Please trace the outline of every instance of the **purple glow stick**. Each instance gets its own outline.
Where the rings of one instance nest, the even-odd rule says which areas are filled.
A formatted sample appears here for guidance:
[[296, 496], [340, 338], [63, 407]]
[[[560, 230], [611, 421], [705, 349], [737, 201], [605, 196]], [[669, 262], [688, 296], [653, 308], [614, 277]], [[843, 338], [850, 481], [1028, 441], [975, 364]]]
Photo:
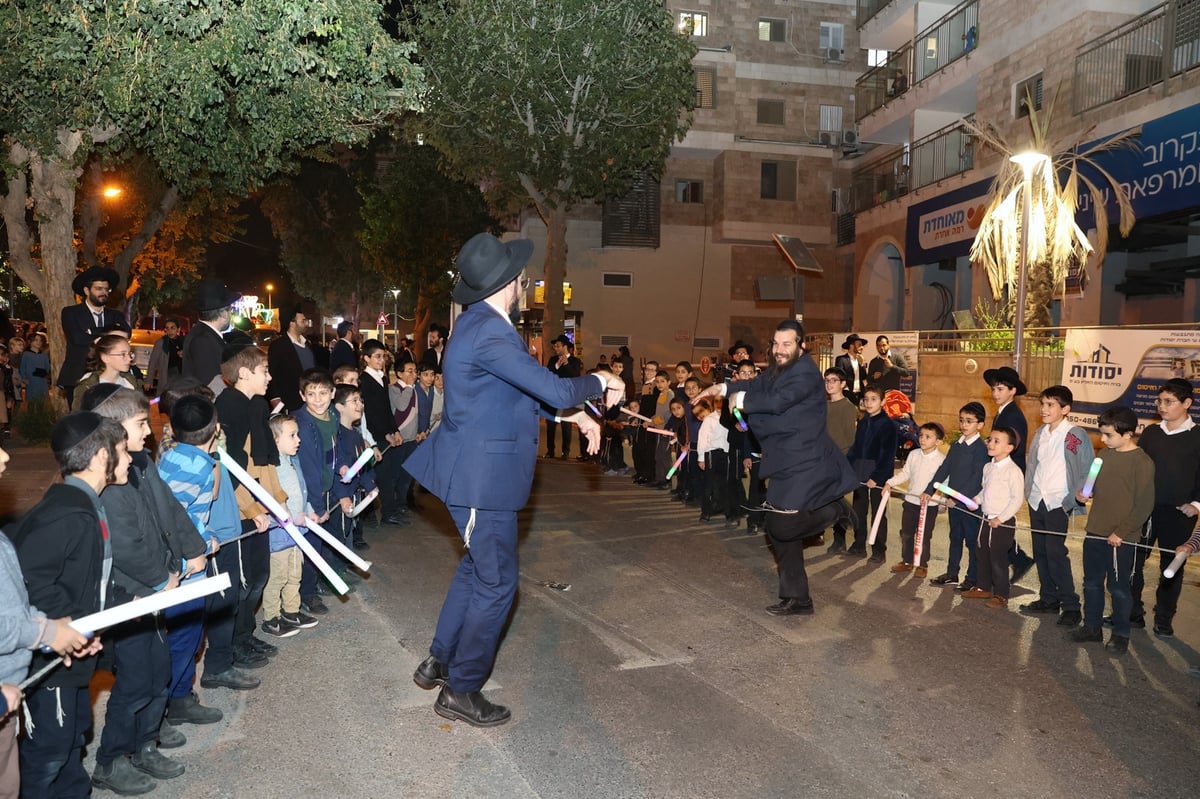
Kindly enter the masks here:
[[978, 503], [968, 497], [953, 489], [947, 484], [943, 482], [933, 484], [935, 489], [967, 507], [969, 510], [974, 511], [978, 510]]
[[1103, 459], [1099, 457], [1095, 457], [1092, 463], [1085, 481], [1080, 493], [1085, 497], [1089, 498], [1092, 496], [1096, 479], [1103, 465]]
[[667, 481], [672, 478], [681, 464], [687, 456], [689, 452], [688, 448], [684, 447], [674, 464], [668, 471], [666, 477]]

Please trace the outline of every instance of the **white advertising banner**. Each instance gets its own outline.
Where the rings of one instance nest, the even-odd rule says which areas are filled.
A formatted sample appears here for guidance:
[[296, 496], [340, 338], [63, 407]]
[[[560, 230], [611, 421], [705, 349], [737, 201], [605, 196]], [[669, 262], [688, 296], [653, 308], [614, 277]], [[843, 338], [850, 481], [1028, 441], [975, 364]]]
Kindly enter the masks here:
[[[918, 331], [856, 331], [856, 335], [867, 340], [861, 354], [867, 365], [868, 385], [881, 385], [886, 389], [900, 390], [912, 400], [916, 399], [917, 385]], [[849, 337], [850, 331], [834, 335], [834, 358], [845, 353], [839, 346]], [[879, 349], [881, 336], [887, 338], [887, 352], [891, 365], [887, 365], [881, 357]]]

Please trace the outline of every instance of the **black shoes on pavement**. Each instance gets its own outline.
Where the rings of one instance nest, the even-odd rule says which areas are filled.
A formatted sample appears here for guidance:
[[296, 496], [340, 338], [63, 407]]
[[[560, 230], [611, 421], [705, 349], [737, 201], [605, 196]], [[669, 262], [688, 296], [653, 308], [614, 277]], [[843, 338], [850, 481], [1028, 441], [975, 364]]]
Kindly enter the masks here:
[[811, 599], [806, 601], [795, 598], [785, 598], [778, 603], [764, 608], [769, 615], [777, 616], [800, 615], [814, 615], [814, 606]]
[[435, 703], [435, 712], [444, 718], [462, 721], [476, 727], [487, 728], [501, 725], [511, 720], [511, 711], [506, 707], [492, 703], [480, 691], [470, 692], [456, 692], [447, 687], [443, 687]]
[[449, 677], [447, 664], [441, 662], [431, 655], [418, 666], [413, 675], [414, 682], [423, 689], [430, 690], [436, 687], [443, 687], [447, 684]]

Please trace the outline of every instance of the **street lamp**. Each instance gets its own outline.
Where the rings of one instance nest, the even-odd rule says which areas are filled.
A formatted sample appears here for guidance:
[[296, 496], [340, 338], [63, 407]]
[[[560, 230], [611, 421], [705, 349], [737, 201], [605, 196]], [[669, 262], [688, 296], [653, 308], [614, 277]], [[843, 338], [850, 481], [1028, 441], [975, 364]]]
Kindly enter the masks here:
[[[1024, 352], [1025, 307], [1027, 299], [1027, 281], [1030, 256], [1030, 230], [1032, 225], [1037, 224], [1039, 239], [1044, 248], [1046, 229], [1046, 209], [1040, 204], [1034, 209], [1033, 179], [1036, 172], [1040, 172], [1043, 179], [1050, 178], [1051, 158], [1042, 152], [1027, 151], [1010, 156], [1010, 161], [1018, 165], [1022, 171], [1021, 230], [1019, 250], [1016, 257], [1017, 280], [1017, 294], [1014, 333], [1013, 368], [1021, 374], [1021, 362]], [[1044, 197], [1039, 191], [1039, 200]], [[1053, 187], [1049, 195], [1054, 196]]]
[[395, 325], [394, 340], [394, 351], [398, 354], [400, 350], [399, 340], [400, 336], [399, 329], [399, 324], [400, 318], [398, 314], [398, 297], [401, 292], [399, 288], [388, 289], [393, 297], [393, 321]]
[[273, 293], [274, 288], [273, 284], [269, 283], [265, 287], [268, 292], [268, 308], [272, 308], [273, 306], [272, 291]]

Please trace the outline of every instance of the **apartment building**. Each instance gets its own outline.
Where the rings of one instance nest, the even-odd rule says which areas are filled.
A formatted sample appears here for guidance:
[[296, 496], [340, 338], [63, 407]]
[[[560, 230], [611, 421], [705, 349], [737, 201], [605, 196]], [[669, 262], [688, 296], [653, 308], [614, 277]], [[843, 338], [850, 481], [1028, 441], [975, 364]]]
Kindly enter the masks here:
[[[854, 260], [853, 319], [857, 327], [877, 329], [945, 328], [968, 325], [977, 299], [991, 294], [985, 277], [967, 258], [988, 186], [1004, 163], [963, 131], [962, 118], [993, 124], [1011, 145], [1027, 139], [1027, 95], [1042, 114], [1052, 113], [1052, 136], [1065, 145], [1091, 142], [1141, 125], [1135, 148], [1100, 156], [1132, 200], [1139, 222], [1126, 240], [1112, 230], [1107, 259], [1082, 265], [1053, 309], [1055, 321], [1076, 326], [1194, 321], [1200, 317], [1200, 231], [1197, 187], [1200, 145], [1200, 0], [1061, 0], [967, 0], [958, 4], [921, 0], [858, 0], [856, 23], [860, 46], [868, 50], [869, 67], [855, 81], [855, 118], [862, 151], [853, 155], [846, 205], [839, 212], [839, 253]], [[1086, 206], [1078, 218], [1085, 230], [1092, 219]]]
[[[697, 106], [689, 134], [672, 151], [660, 181], [646, 181], [628, 197], [577, 210], [568, 226], [568, 318], [587, 363], [625, 343], [637, 357], [670, 360], [716, 355], [740, 338], [754, 343], [761, 354], [778, 320], [800, 312], [808, 326], [842, 330], [849, 320], [853, 276], [851, 255], [837, 252], [833, 227], [834, 191], [843, 153], [856, 150], [854, 83], [867, 66], [855, 26], [856, 0], [801, 2], [783, 0], [688, 0], [666, 3], [683, 32], [690, 32], [698, 48], [695, 65]], [[772, 238], [777, 235], [802, 242], [823, 273], [798, 273]], [[545, 228], [535, 214], [526, 214], [521, 221], [521, 234], [536, 242], [535, 264], [544, 254]], [[531, 340], [542, 334], [536, 291], [523, 330]]]

